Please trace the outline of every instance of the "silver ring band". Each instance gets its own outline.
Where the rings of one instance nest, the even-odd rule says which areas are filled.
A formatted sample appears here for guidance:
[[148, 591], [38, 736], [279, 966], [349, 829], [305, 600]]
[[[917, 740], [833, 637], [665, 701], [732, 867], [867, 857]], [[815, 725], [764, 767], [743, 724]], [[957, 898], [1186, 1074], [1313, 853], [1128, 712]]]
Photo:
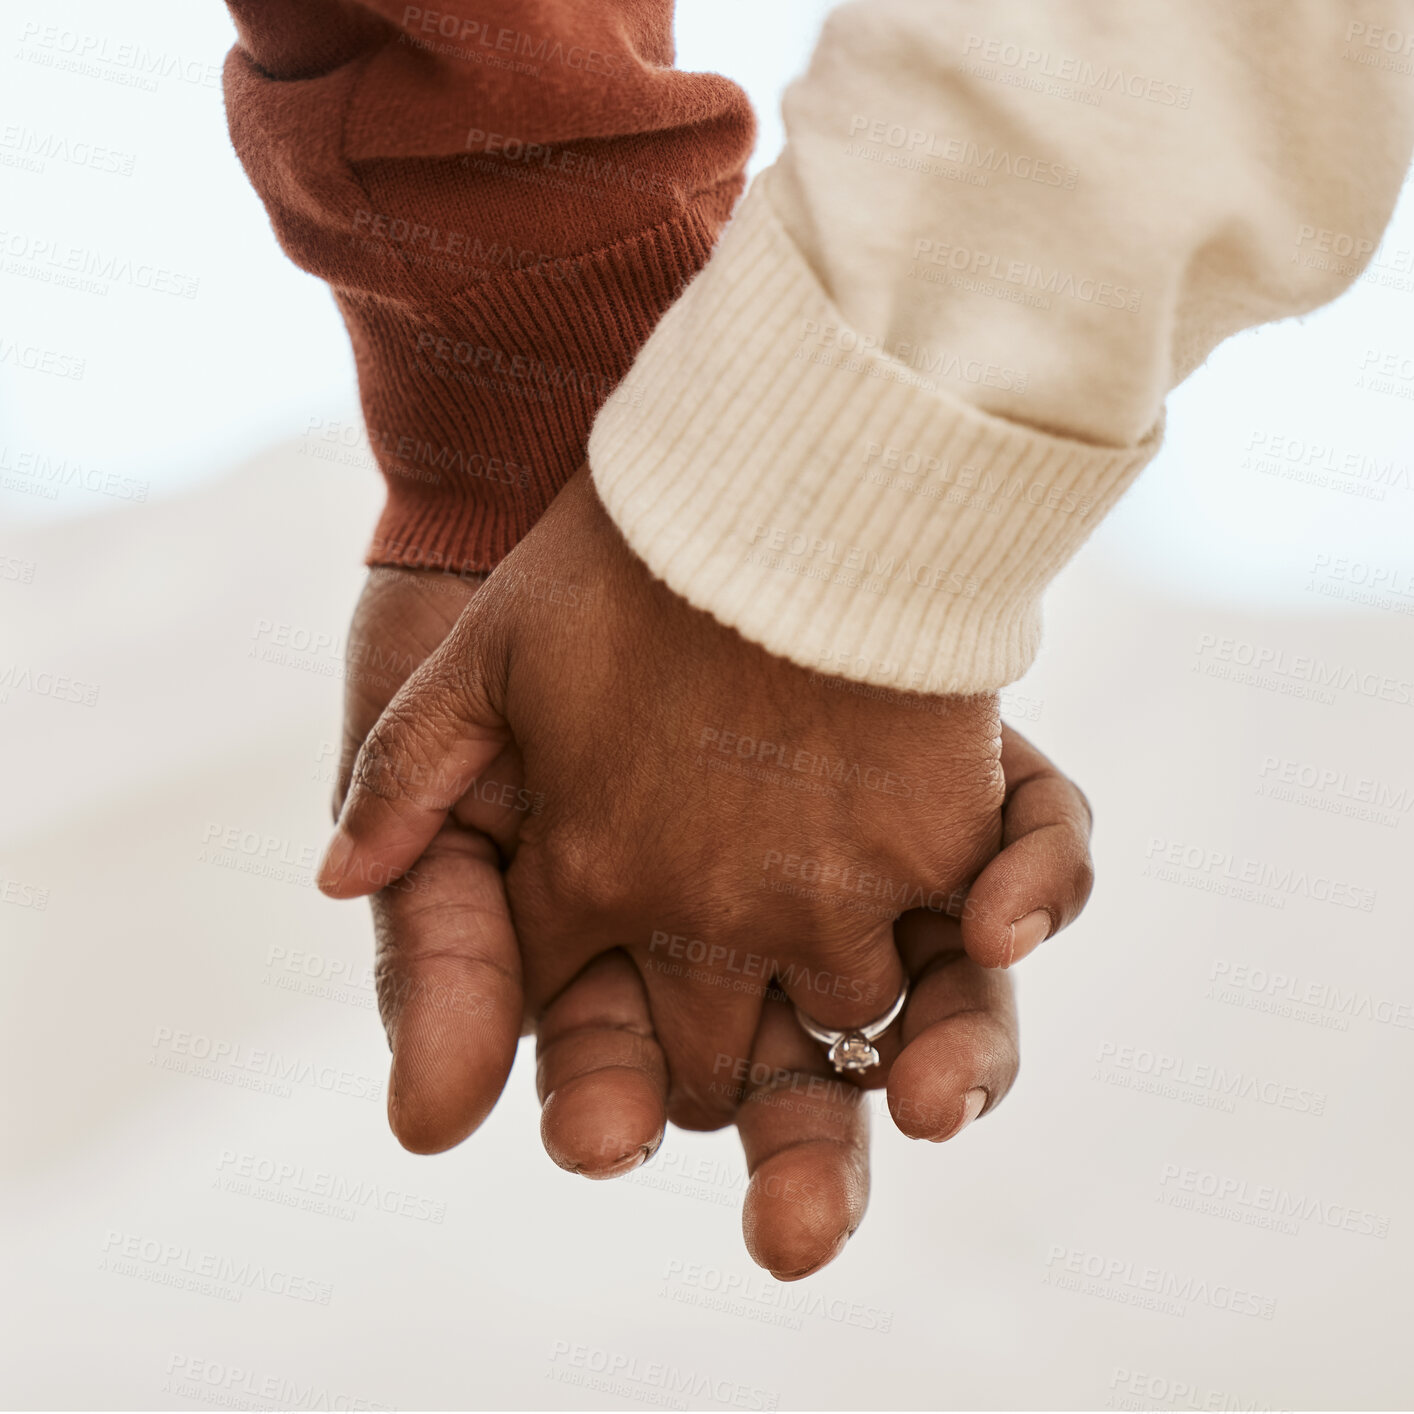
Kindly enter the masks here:
[[803, 1030], [814, 1039], [827, 1047], [827, 1056], [837, 1073], [856, 1073], [869, 1070], [880, 1063], [878, 1052], [871, 1043], [885, 1032], [900, 1015], [909, 994], [909, 981], [905, 978], [898, 996], [887, 1011], [875, 1019], [856, 1027], [841, 1030], [827, 1027], [813, 1019], [797, 1005], [795, 1009], [796, 1018]]

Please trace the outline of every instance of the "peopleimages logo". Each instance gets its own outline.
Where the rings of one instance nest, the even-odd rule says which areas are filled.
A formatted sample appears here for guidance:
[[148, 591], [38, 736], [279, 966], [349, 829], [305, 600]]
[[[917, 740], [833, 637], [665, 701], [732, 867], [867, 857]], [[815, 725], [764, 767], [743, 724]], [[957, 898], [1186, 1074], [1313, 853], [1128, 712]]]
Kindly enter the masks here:
[[0, 444], [0, 473], [9, 473], [3, 480], [7, 489], [25, 490], [27, 484], [45, 494], [47, 499], [57, 499], [60, 490], [80, 490], [117, 499], [144, 502], [149, 498], [149, 483], [112, 472], [105, 473], [94, 467], [86, 467], [71, 458], [56, 458], [32, 449], [11, 448], [8, 444]]
[[74, 381], [82, 381], [86, 370], [86, 360], [60, 350], [33, 345], [21, 345], [0, 336], [0, 366], [8, 365], [20, 369]]
[[[1159, 1188], [1170, 1194], [1212, 1200], [1217, 1210], [1228, 1204], [1241, 1213], [1242, 1220], [1256, 1226], [1266, 1225], [1260, 1218], [1275, 1222], [1314, 1222], [1322, 1226], [1355, 1234], [1384, 1238], [1388, 1235], [1389, 1217], [1343, 1204], [1329, 1202], [1304, 1192], [1294, 1192], [1273, 1185], [1259, 1184], [1191, 1166], [1168, 1163], [1163, 1166]], [[1219, 1210], [1216, 1215], [1227, 1216]]]
[[1348, 1030], [1350, 1021], [1357, 1020], [1414, 1031], [1414, 1002], [1373, 994], [1362, 989], [1257, 966], [1218, 959], [1210, 969], [1208, 997], [1212, 1000], [1319, 1024], [1329, 1023], [1329, 1030]]
[[919, 159], [932, 159], [958, 166], [975, 167], [990, 174], [998, 174], [1069, 190], [1075, 187], [1078, 175], [1074, 167], [989, 144], [985, 147], [972, 139], [946, 136], [882, 119], [855, 114], [850, 119], [849, 134], [875, 146], [883, 146]]
[[1052, 1243], [1047, 1254], [1045, 1284], [1161, 1311], [1166, 1314], [1183, 1315], [1189, 1303], [1245, 1317], [1271, 1321], [1276, 1311], [1276, 1298], [1251, 1292], [1227, 1282], [1215, 1282], [1161, 1268]]
[[686, 1302], [730, 1311], [734, 1303], [748, 1303], [778, 1310], [796, 1318], [808, 1317], [880, 1333], [890, 1333], [894, 1322], [894, 1311], [850, 1299], [832, 1298], [819, 1291], [776, 1281], [758, 1272], [725, 1271], [708, 1265], [674, 1259], [667, 1266], [663, 1279], [668, 1285], [662, 1294], [676, 1300], [683, 1300], [682, 1293], [687, 1290], [722, 1299], [720, 1304], [708, 1301]]
[[977, 596], [979, 581], [972, 572], [957, 567], [931, 565], [924, 561], [915, 561], [909, 556], [841, 542], [787, 527], [774, 527], [757, 523], [747, 539], [753, 550], [748, 552], [748, 563], [768, 564], [766, 559], [752, 559], [762, 552], [810, 562], [826, 568], [860, 574], [865, 582], [876, 582], [882, 587], [895, 583], [972, 598]]
[[469, 156], [462, 160], [477, 169], [509, 176], [518, 171], [528, 174], [547, 174], [552, 178], [570, 178], [564, 185], [571, 189], [591, 191], [609, 186], [621, 186], [640, 193], [670, 194], [671, 178], [660, 171], [633, 166], [609, 156], [526, 140], [517, 136], [473, 127], [466, 134], [465, 147]]
[[549, 1379], [638, 1401], [677, 1409], [702, 1408], [709, 1399], [725, 1406], [752, 1411], [770, 1411], [779, 1408], [779, 1393], [761, 1388], [748, 1386], [691, 1367], [685, 1368], [660, 1361], [645, 1361], [634, 1355], [577, 1342], [558, 1340], [554, 1343], [547, 1373]]
[[16, 56], [43, 60], [53, 67], [92, 76], [110, 70], [123, 74], [131, 85], [150, 92], [156, 90], [158, 80], [173, 78], [195, 86], [214, 90], [220, 87], [222, 66], [219, 61], [195, 58], [163, 50], [152, 50], [134, 41], [114, 41], [109, 36], [77, 31], [32, 20], [26, 22], [19, 37], [21, 43], [33, 46], [35, 53]]
[[807, 989], [817, 995], [839, 997], [846, 996], [855, 1001], [868, 1000], [858, 980], [824, 969], [815, 970], [784, 963], [768, 954], [658, 930], [653, 930], [649, 946], [650, 953], [662, 952], [662, 957], [654, 959], [653, 966], [661, 975], [688, 976], [700, 981], [714, 981], [733, 986], [734, 990], [763, 994], [770, 979], [776, 978], [785, 986]]
[[1153, 1088], [1159, 1093], [1181, 1098], [1184, 1090], [1211, 1096], [1222, 1103], [1218, 1107], [1230, 1110], [1235, 1099], [1247, 1099], [1315, 1117], [1324, 1116], [1328, 1097], [1322, 1093], [1246, 1072], [1207, 1063], [1192, 1064], [1186, 1059], [1145, 1048], [1105, 1041], [1100, 1046], [1097, 1062], [1101, 1069], [1095, 1078], [1108, 1079], [1107, 1071], [1123, 1078], [1135, 1077], [1154, 1084], [1134, 1086], [1140, 1089]]
[[380, 1081], [334, 1065], [322, 1064], [300, 1057], [160, 1025], [154, 1032], [152, 1063], [160, 1068], [289, 1097], [293, 1085], [305, 1085], [322, 1092], [372, 1100], [382, 1098]]
[[1414, 794], [1407, 787], [1365, 776], [1358, 776], [1346, 770], [1270, 755], [1264, 758], [1258, 777], [1256, 792], [1259, 797], [1390, 829], [1397, 829], [1414, 804]]
[[113, 284], [185, 299], [196, 299], [200, 284], [199, 277], [93, 248], [74, 246], [65, 241], [45, 238], [18, 231], [0, 230], [0, 254], [16, 263], [7, 267], [8, 273], [39, 279], [44, 282], [106, 295]]
[[1164, 1375], [1117, 1366], [1112, 1373], [1105, 1407], [1126, 1410], [1151, 1410], [1161, 1406], [1180, 1411], [1242, 1411], [1246, 1414], [1272, 1414], [1276, 1406], [1221, 1390], [1207, 1388], [1193, 1381], [1177, 1379]]
[[100, 685], [42, 669], [37, 671], [29, 664], [10, 663], [0, 669], [0, 705], [9, 701], [11, 691], [26, 693], [38, 697], [90, 707], [96, 705], [100, 691]]
[[[1269, 891], [1280, 902], [1291, 896], [1372, 913], [1377, 891], [1288, 864], [1280, 865], [1260, 859], [1236, 856], [1231, 852], [1152, 836], [1146, 852], [1145, 876], [1180, 882], [1184, 874], [1210, 877], [1214, 881]], [[1254, 895], [1254, 901], [1265, 901]]]
[[1098, 64], [1081, 57], [1064, 55], [995, 37], [971, 33], [966, 39], [962, 53], [973, 61], [1012, 70], [1031, 78], [1051, 80], [1092, 91], [1096, 95], [1114, 93], [1171, 107], [1189, 108], [1192, 97], [1191, 87], [1129, 71], [1118, 65]]
[[1021, 502], [1083, 519], [1094, 505], [1094, 496], [1064, 485], [1014, 475], [969, 463], [953, 463], [937, 456], [870, 441], [861, 462], [866, 469], [858, 479], [887, 487], [897, 487], [917, 492], [921, 486], [934, 488], [929, 494], [953, 504], [970, 504], [990, 513], [999, 513], [1007, 503]]
[[617, 76], [621, 66], [620, 57], [580, 45], [565, 45], [562, 41], [463, 17], [458, 14], [415, 6], [405, 6], [402, 19], [402, 27], [417, 42], [423, 34], [454, 42], [472, 55], [479, 49], [491, 55], [504, 54], [539, 65], [556, 64], [566, 68], [609, 77]]
[[806, 319], [800, 322], [799, 344], [793, 357], [824, 367], [936, 391], [935, 379], [942, 378], [1012, 392], [1025, 392], [1029, 382], [1028, 371], [960, 354], [955, 351], [901, 340], [889, 342], [871, 334], [863, 334], [846, 326]]
[[1371, 777], [1355, 775], [1348, 771], [1272, 755], [1265, 756], [1258, 776], [1278, 784], [1297, 787], [1311, 792], [1330, 794], [1354, 803], [1372, 806], [1398, 813], [1407, 813], [1414, 802], [1414, 796], [1407, 786], [1396, 786]]
[[395, 1406], [371, 1402], [318, 1384], [307, 1379], [261, 1374], [244, 1367], [198, 1355], [173, 1353], [168, 1361], [163, 1393], [224, 1408], [262, 1410], [334, 1411], [338, 1414], [359, 1414], [393, 1410]]
[[8, 124], [0, 133], [0, 149], [14, 156], [13, 163], [41, 173], [47, 161], [56, 160], [65, 164], [126, 177], [132, 175], [136, 154], [111, 149], [81, 140], [74, 140], [54, 132], [38, 132], [20, 124]]
[[330, 1283], [247, 1259], [237, 1259], [184, 1244], [167, 1242], [134, 1233], [108, 1230], [102, 1246], [102, 1269], [237, 1302], [247, 1289], [294, 1300], [328, 1306], [333, 1293]]
[[1414, 55], [1414, 29], [1403, 31], [1376, 25], [1369, 25], [1362, 21], [1351, 21], [1346, 32], [1347, 43], [1357, 44], [1367, 48], [1379, 50], [1385, 53], [1406, 56]]
[[1046, 294], [1060, 295], [1108, 308], [1138, 312], [1142, 302], [1142, 291], [1110, 281], [1075, 274], [1056, 267], [1046, 268], [1022, 259], [1008, 259], [993, 252], [949, 244], [945, 241], [920, 236], [914, 243], [913, 259], [916, 266], [933, 267], [970, 276], [980, 276]]
[[1368, 500], [1384, 501], [1389, 490], [1408, 492], [1414, 487], [1410, 466], [1391, 457], [1382, 457], [1268, 429], [1257, 429], [1250, 434], [1241, 467], [1281, 479], [1307, 484]]
[[441, 1224], [445, 1217], [445, 1203], [361, 1178], [354, 1178], [323, 1169], [308, 1169], [302, 1163], [223, 1148], [216, 1168], [220, 1190], [239, 1196], [260, 1198], [291, 1207], [351, 1219], [361, 1210], [377, 1210], [389, 1215]]
[[1259, 686], [1278, 687], [1281, 691], [1330, 703], [1336, 690], [1404, 706], [1414, 705], [1414, 682], [1385, 673], [1362, 670], [1340, 662], [1330, 663], [1320, 657], [1289, 653], [1284, 649], [1204, 632], [1197, 638], [1194, 669], [1211, 676]]
[[822, 778], [835, 787], [851, 787], [908, 799], [924, 797], [927, 793], [926, 780], [898, 775], [886, 768], [871, 764], [830, 757], [807, 748], [776, 742], [723, 728], [704, 726], [700, 732], [697, 748], [699, 755], [709, 751], [771, 769]]
[[16, 880], [0, 877], [0, 903], [23, 908], [32, 908], [38, 911], [44, 911], [48, 906], [50, 890]]

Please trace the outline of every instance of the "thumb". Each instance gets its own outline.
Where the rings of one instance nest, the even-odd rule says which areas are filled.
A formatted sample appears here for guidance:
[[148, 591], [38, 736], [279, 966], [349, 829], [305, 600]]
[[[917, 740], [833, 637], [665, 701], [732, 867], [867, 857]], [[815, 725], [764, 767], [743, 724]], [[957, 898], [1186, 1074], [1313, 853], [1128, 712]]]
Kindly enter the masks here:
[[375, 893], [410, 870], [437, 834], [449, 812], [510, 741], [509, 729], [493, 700], [505, 661], [500, 640], [473, 600], [443, 644], [412, 674], [383, 712], [360, 747], [336, 829], [318, 869], [317, 885], [328, 897], [349, 898]]

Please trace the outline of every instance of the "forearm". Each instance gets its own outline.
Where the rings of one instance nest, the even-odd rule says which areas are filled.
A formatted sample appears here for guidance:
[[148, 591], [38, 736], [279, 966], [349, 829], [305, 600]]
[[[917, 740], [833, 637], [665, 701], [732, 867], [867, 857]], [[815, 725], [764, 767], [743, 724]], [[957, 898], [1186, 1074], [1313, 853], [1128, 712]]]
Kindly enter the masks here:
[[372, 563], [487, 569], [517, 542], [584, 458], [590, 423], [658, 319], [704, 262], [740, 188], [754, 127], [745, 95], [725, 79], [672, 70], [671, 0], [626, 0], [583, 7], [570, 0], [443, 0], [439, 10], [376, 0], [229, 0], [241, 37], [227, 62], [226, 89], [232, 138], [288, 255], [331, 285], [350, 331], [370, 440], [388, 484], [388, 501], [369, 556]]
[[[1164, 396], [1233, 331], [1314, 308], [1343, 290], [1379, 242], [1408, 159], [1414, 94], [1404, 73], [1357, 62], [1363, 36], [1380, 27], [1414, 33], [1414, 6], [1248, 3], [1086, 5], [1035, 0], [939, 7], [924, 0], [866, 0], [835, 12], [807, 74], [786, 96], [787, 151], [750, 194], [714, 261], [660, 326], [590, 443], [596, 485], [633, 545], [675, 590], [758, 642], [791, 659], [888, 685], [960, 692], [997, 686], [1023, 673], [1038, 647], [1040, 592], [1158, 448]], [[1351, 259], [1316, 259], [1320, 231], [1345, 233]]]

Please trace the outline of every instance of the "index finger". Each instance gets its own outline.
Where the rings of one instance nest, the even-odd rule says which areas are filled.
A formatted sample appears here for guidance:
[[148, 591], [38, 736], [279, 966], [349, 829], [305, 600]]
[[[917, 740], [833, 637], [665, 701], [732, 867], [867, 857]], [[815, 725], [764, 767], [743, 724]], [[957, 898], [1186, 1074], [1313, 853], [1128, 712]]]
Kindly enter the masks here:
[[1004, 725], [1001, 760], [1006, 781], [1002, 847], [969, 888], [962, 914], [962, 941], [969, 956], [985, 967], [1006, 967], [1019, 960], [1078, 917], [1088, 899], [1094, 879], [1090, 848], [1092, 814], [1084, 792], [1025, 738]]

